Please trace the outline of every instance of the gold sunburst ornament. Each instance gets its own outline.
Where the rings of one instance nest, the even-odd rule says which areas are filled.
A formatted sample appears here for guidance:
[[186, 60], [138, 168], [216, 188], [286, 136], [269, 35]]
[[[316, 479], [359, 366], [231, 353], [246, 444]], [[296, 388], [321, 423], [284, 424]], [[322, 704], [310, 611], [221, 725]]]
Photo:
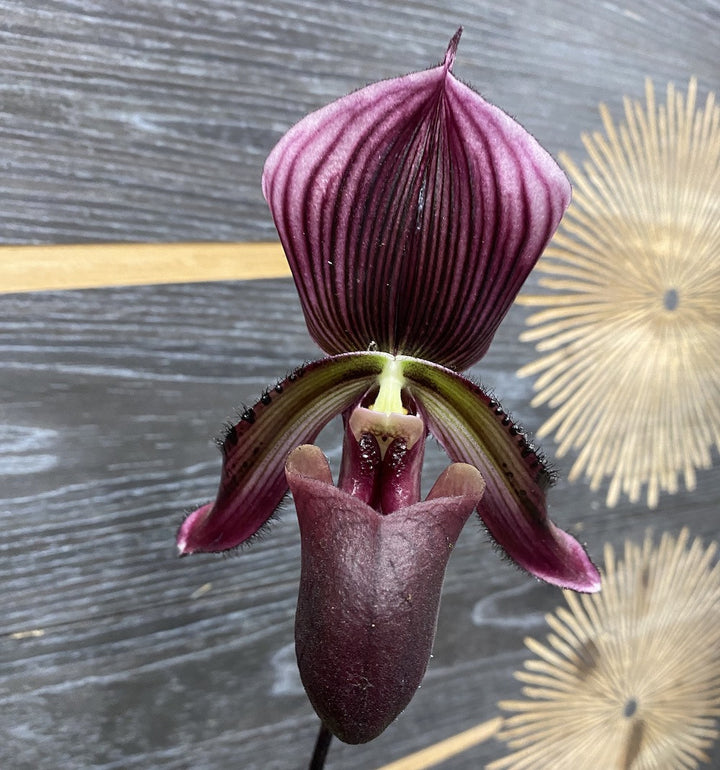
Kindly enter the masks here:
[[541, 357], [520, 370], [520, 376], [536, 376], [534, 405], [547, 404], [554, 410], [537, 435], [555, 435], [559, 457], [572, 449], [578, 453], [568, 477], [572, 481], [585, 474], [594, 490], [608, 477], [607, 505], [614, 506], [623, 493], [636, 503], [646, 485], [648, 506], [656, 507], [660, 492], [677, 492], [679, 475], [689, 490], [696, 486], [696, 469], [710, 467], [712, 451], [720, 447], [720, 110], [710, 92], [703, 108], [697, 108], [697, 82], [691, 79], [686, 95], [669, 85], [665, 104], [656, 106], [652, 83], [646, 82], [646, 104], [625, 99], [625, 122], [617, 128], [606, 106], [599, 107], [605, 132], [582, 137], [589, 158], [581, 169], [565, 155], [560, 156], [574, 186], [574, 199], [551, 245], [537, 264], [545, 294], [519, 297], [519, 303], [541, 309], [529, 317], [522, 340], [535, 342]]
[[705, 548], [698, 538], [691, 543], [686, 528], [675, 538], [665, 533], [655, 548], [649, 535], [641, 547], [626, 542], [623, 561], [616, 562], [613, 547], [606, 546], [602, 593], [578, 596], [564, 591], [567, 606], [546, 617], [552, 632], [544, 644], [529, 638], [525, 642], [534, 655], [515, 676], [524, 684], [525, 700], [501, 702], [499, 707], [510, 713], [499, 736], [513, 752], [488, 766], [488, 770], [552, 768], [558, 770], [646, 770], [694, 768], [708, 760], [706, 753], [718, 736], [717, 718], [720, 714], [720, 566], [716, 562], [716, 543]]

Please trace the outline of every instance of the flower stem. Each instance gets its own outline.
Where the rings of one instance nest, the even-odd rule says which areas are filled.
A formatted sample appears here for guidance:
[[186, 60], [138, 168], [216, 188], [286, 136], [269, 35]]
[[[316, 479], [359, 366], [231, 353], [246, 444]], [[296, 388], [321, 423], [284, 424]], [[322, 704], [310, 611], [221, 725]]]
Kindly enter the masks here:
[[329, 747], [332, 738], [332, 734], [328, 728], [321, 722], [313, 753], [308, 770], [323, 770]]

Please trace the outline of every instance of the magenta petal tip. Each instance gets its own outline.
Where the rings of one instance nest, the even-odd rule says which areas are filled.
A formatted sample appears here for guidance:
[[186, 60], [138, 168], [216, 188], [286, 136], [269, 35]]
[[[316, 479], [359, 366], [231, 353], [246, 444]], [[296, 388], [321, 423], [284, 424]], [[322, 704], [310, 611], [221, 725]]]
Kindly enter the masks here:
[[540, 552], [532, 562], [524, 565], [526, 569], [539, 578], [559, 587], [585, 593], [595, 593], [601, 591], [601, 575], [580, 543], [573, 537], [547, 520], [550, 530], [549, 537], [538, 543]]
[[178, 532], [176, 542], [179, 555], [183, 556], [191, 554], [199, 550], [203, 550], [201, 546], [195, 542], [196, 538], [195, 535], [196, 529], [207, 516], [212, 508], [212, 503], [208, 503], [194, 511], [184, 520]]

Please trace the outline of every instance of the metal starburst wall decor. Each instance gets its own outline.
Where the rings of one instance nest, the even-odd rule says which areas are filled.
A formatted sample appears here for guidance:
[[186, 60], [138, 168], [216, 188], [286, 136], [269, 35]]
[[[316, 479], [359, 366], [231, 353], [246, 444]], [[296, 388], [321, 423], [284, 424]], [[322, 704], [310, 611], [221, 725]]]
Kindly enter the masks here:
[[648, 506], [656, 507], [661, 492], [676, 492], [682, 477], [688, 490], [696, 487], [696, 469], [711, 467], [713, 453], [720, 445], [720, 108], [710, 92], [702, 109], [697, 107], [697, 84], [693, 78], [685, 94], [668, 85], [665, 104], [656, 105], [652, 83], [646, 83], [646, 105], [625, 98], [625, 122], [617, 128], [606, 106], [599, 107], [605, 132], [582, 137], [589, 157], [581, 169], [565, 155], [560, 157], [574, 185], [573, 202], [538, 267], [543, 295], [520, 296], [518, 302], [540, 310], [529, 317], [522, 339], [534, 342], [542, 356], [519, 371], [522, 376], [536, 376], [534, 405], [547, 404], [554, 411], [537, 436], [555, 435], [559, 457], [573, 449], [578, 454], [568, 477], [571, 481], [585, 475], [594, 491], [608, 478], [607, 505], [614, 506], [623, 494], [636, 503], [645, 489]]
[[623, 560], [617, 561], [612, 546], [606, 546], [602, 593], [580, 597], [564, 591], [567, 605], [546, 617], [551, 630], [545, 644], [526, 638], [526, 644], [534, 655], [515, 676], [524, 684], [524, 699], [499, 704], [509, 714], [499, 735], [513, 752], [488, 766], [490, 770], [551, 768], [558, 770], [646, 770], [694, 768], [708, 759], [706, 753], [718, 736], [717, 719], [720, 714], [720, 566], [716, 561], [717, 543], [705, 548], [698, 538], [691, 542], [686, 528], [676, 538], [665, 533], [656, 547], [648, 535], [641, 547], [627, 542]]

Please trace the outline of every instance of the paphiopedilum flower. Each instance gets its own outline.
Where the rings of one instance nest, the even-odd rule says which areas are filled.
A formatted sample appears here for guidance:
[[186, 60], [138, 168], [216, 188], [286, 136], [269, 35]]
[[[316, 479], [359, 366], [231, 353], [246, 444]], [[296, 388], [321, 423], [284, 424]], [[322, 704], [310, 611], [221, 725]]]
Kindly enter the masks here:
[[[177, 535], [180, 553], [228, 550], [248, 540], [266, 523], [290, 487], [295, 500], [302, 540], [302, 572], [295, 641], [302, 678], [312, 703], [326, 725], [344, 741], [359, 742], [375, 738], [405, 706], [422, 678], [430, 654], [446, 561], [466, 519], [476, 508], [492, 537], [519, 566], [552, 584], [583, 591], [597, 591], [600, 577], [579, 543], [548, 520], [544, 496], [551, 477], [535, 449], [494, 399], [457, 371], [480, 361], [505, 313], [557, 226], [570, 200], [569, 182], [554, 161], [520, 125], [452, 76], [459, 31], [438, 67], [365, 87], [306, 117], [283, 137], [266, 162], [262, 184], [296, 283], [311, 336], [329, 356], [299, 368], [264, 394], [228, 432], [222, 446], [224, 460], [217, 499], [189, 515]], [[310, 446], [326, 423], [343, 414], [346, 440], [337, 488], [321, 451]], [[453, 462], [421, 503], [420, 476], [426, 435], [433, 434]]]

